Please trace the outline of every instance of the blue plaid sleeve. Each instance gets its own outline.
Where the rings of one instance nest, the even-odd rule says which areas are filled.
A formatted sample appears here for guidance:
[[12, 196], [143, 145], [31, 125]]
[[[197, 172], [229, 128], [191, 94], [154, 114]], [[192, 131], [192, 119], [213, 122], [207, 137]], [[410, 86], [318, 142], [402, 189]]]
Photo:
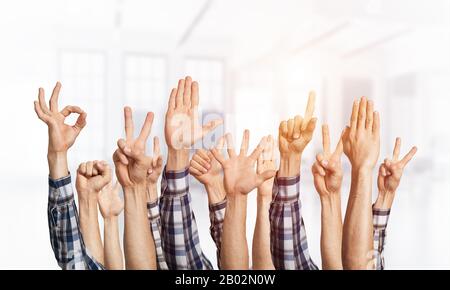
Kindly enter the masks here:
[[213, 268], [211, 263], [202, 252], [195, 217], [191, 205], [191, 197], [189, 191], [189, 179], [188, 168], [180, 171], [168, 171], [164, 169], [162, 177], [160, 204], [161, 221], [162, 225], [161, 229], [161, 233], [167, 265], [169, 269], [198, 270], [205, 269], [212, 270]]
[[74, 195], [70, 175], [56, 180], [49, 179], [48, 219], [51, 244], [54, 254], [59, 266], [65, 270], [101, 270], [105, 268], [90, 256], [83, 241], [79, 226], [79, 219], [77, 209], [74, 200]]
[[312, 260], [309, 254], [305, 227], [301, 213], [301, 204], [299, 200], [300, 190], [299, 192], [300, 176], [283, 178], [279, 177], [275, 178], [273, 190], [273, 199], [270, 208], [270, 227], [271, 231], [270, 244], [274, 267], [278, 270], [314, 270], [319, 269]]
[[374, 249], [374, 255], [376, 270], [384, 270], [385, 266], [384, 253], [384, 248], [386, 240], [386, 230], [390, 213], [390, 209], [379, 209], [373, 208], [373, 231], [374, 237], [373, 235]]
[[213, 240], [216, 245], [217, 251], [217, 265], [220, 270], [220, 260], [221, 242], [225, 212], [227, 203], [226, 198], [224, 200], [214, 204], [209, 205], [209, 210], [210, 224], [211, 222], [210, 229], [210, 233]]
[[156, 202], [151, 202], [147, 203], [148, 215], [150, 226], [150, 230], [151, 230], [155, 245], [157, 258], [157, 270], [169, 270], [165, 258], [163, 248], [163, 243], [161, 237], [161, 221], [160, 216], [159, 205], [158, 201], [154, 201]]

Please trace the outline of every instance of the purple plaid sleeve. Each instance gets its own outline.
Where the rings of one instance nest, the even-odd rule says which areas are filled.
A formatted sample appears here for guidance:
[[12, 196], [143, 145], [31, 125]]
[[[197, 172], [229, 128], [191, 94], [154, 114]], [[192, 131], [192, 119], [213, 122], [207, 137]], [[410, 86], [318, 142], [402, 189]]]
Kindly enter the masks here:
[[221, 241], [223, 228], [223, 224], [225, 213], [227, 202], [226, 198], [222, 201], [209, 206], [209, 214], [211, 226], [210, 227], [210, 233], [212, 238], [216, 245], [217, 249], [217, 265], [220, 270], [220, 259]]
[[79, 220], [78, 213], [74, 199], [74, 194], [70, 175], [56, 180], [49, 178], [48, 218], [51, 245], [58, 264], [63, 270], [104, 270], [103, 266], [90, 256], [85, 246], [79, 226]]
[[150, 225], [150, 229], [154, 240], [156, 253], [157, 257], [157, 270], [168, 270], [168, 267], [165, 258], [163, 249], [163, 245], [161, 237], [161, 221], [160, 216], [159, 205], [158, 201], [154, 201], [156, 202], [151, 202], [147, 203], [148, 217]]
[[386, 229], [390, 213], [390, 209], [379, 209], [373, 208], [373, 231], [374, 235], [373, 239], [374, 245], [374, 256], [376, 263], [376, 270], [384, 270], [385, 266], [384, 255], [384, 248], [386, 240]]
[[188, 168], [180, 171], [163, 171], [160, 202], [161, 222], [161, 231], [162, 243], [164, 247], [164, 252], [168, 268], [172, 270], [178, 269], [189, 270], [213, 269], [211, 262], [204, 256], [201, 247], [195, 217], [191, 205], [191, 197], [189, 191], [189, 179]]
[[270, 227], [271, 231], [270, 242], [273, 263], [277, 270], [314, 270], [319, 269], [312, 260], [309, 254], [305, 226], [301, 214], [301, 204], [299, 200], [300, 190], [299, 192], [300, 176], [283, 178], [279, 177], [275, 178], [273, 190], [273, 200], [270, 207]]

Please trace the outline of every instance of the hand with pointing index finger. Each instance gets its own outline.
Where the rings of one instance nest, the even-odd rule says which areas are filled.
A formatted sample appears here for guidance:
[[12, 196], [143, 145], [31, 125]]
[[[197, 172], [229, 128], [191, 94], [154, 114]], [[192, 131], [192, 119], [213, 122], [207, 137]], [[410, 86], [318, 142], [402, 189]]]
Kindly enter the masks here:
[[323, 153], [319, 153], [316, 157], [316, 161], [312, 167], [312, 171], [314, 179], [314, 184], [316, 189], [320, 196], [328, 196], [334, 194], [339, 194], [341, 189], [343, 174], [341, 160], [343, 149], [342, 138], [340, 138], [338, 143], [334, 152], [330, 152], [330, 138], [328, 125], [324, 124], [322, 127]]
[[[39, 88], [38, 101], [34, 101], [34, 108], [36, 113], [41, 120], [47, 124], [49, 133], [48, 154], [56, 153], [65, 153], [74, 143], [77, 137], [85, 126], [87, 114], [80, 108], [76, 106], [67, 106], [59, 112], [58, 107], [58, 101], [61, 85], [58, 81], [53, 90], [48, 107], [45, 101], [44, 90], [43, 88]], [[74, 125], [65, 124], [65, 119], [73, 113], [79, 115], [79, 116]]]
[[145, 154], [147, 140], [150, 134], [154, 116], [152, 112], [147, 113], [147, 115], [139, 135], [136, 139], [134, 136], [134, 126], [132, 116], [132, 111], [130, 107], [124, 107], [125, 128], [126, 138], [118, 140], [118, 147], [113, 156], [116, 169], [116, 174], [120, 184], [125, 188], [134, 186], [135, 185], [141, 185], [145, 186], [148, 173], [152, 166], [153, 159]]
[[389, 209], [391, 208], [396, 191], [400, 183], [403, 171], [406, 166], [413, 157], [417, 151], [417, 147], [414, 146], [402, 159], [399, 159], [401, 144], [401, 139], [396, 137], [396, 141], [393, 153], [392, 159], [385, 159], [384, 162], [380, 165], [378, 177], [377, 182], [379, 193], [377, 201], [375, 205], [378, 208], [385, 208]]
[[294, 119], [289, 119], [288, 121], [284, 121], [280, 123], [279, 132], [279, 147], [280, 153], [282, 158], [288, 157], [292, 155], [301, 155], [307, 144], [311, 141], [317, 119], [312, 117], [314, 112], [315, 94], [314, 92], [310, 92], [309, 96], [306, 110], [304, 118], [298, 114]]

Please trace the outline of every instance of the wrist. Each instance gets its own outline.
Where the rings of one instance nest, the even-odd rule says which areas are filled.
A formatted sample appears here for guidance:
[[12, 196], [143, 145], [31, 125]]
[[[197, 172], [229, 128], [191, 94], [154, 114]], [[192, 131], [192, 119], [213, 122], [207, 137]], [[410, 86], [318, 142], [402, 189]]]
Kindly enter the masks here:
[[270, 208], [270, 204], [272, 201], [272, 196], [270, 195], [266, 195], [258, 194], [257, 197], [257, 204], [268, 208], [269, 206]]
[[278, 173], [278, 177], [289, 177], [296, 176], [300, 174], [301, 156], [301, 154], [282, 154], [280, 157], [280, 167]]
[[49, 151], [47, 155], [47, 159], [49, 168], [49, 174], [51, 178], [55, 180], [66, 176], [69, 175], [67, 160], [67, 151], [59, 152], [51, 152]]
[[114, 215], [110, 215], [112, 216], [104, 217], [104, 223], [105, 227], [112, 226], [118, 223], [118, 216]]
[[382, 192], [380, 191], [376, 201], [374, 204], [374, 208], [379, 209], [391, 209], [394, 200], [395, 194], [395, 192]]
[[156, 201], [158, 197], [157, 190], [157, 184], [153, 183], [148, 183], [147, 186], [147, 194], [148, 202], [154, 202]]
[[211, 182], [207, 183], [204, 184], [206, 191], [207, 191], [209, 204], [215, 204], [219, 202], [223, 201], [226, 196], [226, 194], [223, 183], [223, 178], [221, 177], [219, 178], [214, 178]]
[[166, 166], [166, 169], [172, 171], [185, 169], [189, 164], [189, 149], [183, 149], [177, 150], [170, 148], [168, 150], [168, 154]]

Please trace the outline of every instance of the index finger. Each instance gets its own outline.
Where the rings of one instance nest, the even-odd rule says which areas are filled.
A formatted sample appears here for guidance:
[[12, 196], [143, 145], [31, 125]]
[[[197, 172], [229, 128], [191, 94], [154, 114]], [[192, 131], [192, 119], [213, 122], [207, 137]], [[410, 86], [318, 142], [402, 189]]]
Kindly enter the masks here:
[[314, 91], [311, 91], [309, 94], [307, 105], [304, 118], [302, 124], [301, 131], [305, 130], [308, 124], [310, 119], [312, 118], [314, 111], [315, 101], [316, 95]]
[[132, 140], [134, 135], [134, 126], [132, 116], [132, 110], [130, 107], [126, 106], [125, 108], [124, 106], [124, 111], [125, 127], [126, 139], [128, 140]]
[[393, 152], [393, 160], [396, 161], [398, 160], [400, 152], [401, 144], [401, 139], [398, 137], [397, 136]]
[[408, 163], [413, 157], [417, 151], [417, 147], [415, 146], [407, 153], [409, 154], [406, 154], [400, 162], [400, 165], [403, 167], [407, 165]]
[[152, 112], [148, 112], [140, 133], [138, 139], [141, 142], [145, 143], [147, 140], [150, 134], [154, 117], [154, 113]]

